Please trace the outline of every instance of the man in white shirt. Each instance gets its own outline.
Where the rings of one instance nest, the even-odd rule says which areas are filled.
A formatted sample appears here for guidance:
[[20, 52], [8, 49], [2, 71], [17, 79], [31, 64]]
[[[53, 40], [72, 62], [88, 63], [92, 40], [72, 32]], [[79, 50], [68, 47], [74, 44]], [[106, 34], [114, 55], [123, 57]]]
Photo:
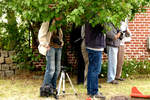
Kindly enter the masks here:
[[117, 60], [118, 58], [117, 67], [116, 75], [115, 79], [121, 81], [125, 81], [123, 80], [125, 79], [121, 78], [122, 68], [124, 61], [124, 56], [125, 42], [130, 42], [131, 40], [131, 33], [129, 29], [128, 28], [128, 18], [126, 18], [125, 21], [122, 21], [121, 24], [120, 28], [121, 32], [125, 32], [125, 30], [128, 35], [127, 37], [124, 33], [123, 35], [123, 39], [120, 41], [120, 45], [118, 51], [118, 55]]

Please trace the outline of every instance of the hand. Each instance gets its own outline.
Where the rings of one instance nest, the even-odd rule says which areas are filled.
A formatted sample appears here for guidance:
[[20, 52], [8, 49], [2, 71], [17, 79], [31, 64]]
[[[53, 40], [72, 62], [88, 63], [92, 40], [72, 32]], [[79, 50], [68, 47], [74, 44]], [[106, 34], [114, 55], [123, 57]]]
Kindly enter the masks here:
[[127, 29], [127, 31], [125, 35], [126, 37], [130, 37], [130, 33]]
[[47, 47], [46, 45], [47, 51], [50, 50], [50, 46], [48, 45]]
[[116, 40], [120, 37], [121, 33], [119, 31], [116, 36], [115, 34], [115, 40]]

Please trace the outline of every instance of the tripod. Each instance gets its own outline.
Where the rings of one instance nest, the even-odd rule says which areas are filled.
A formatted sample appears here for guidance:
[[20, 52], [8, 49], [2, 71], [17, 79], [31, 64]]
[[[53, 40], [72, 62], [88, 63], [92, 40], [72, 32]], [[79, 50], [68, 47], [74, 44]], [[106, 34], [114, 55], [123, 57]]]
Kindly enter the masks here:
[[63, 90], [62, 88], [63, 97], [66, 93], [65, 92], [65, 75], [66, 75], [72, 88], [74, 91], [75, 95], [77, 95], [77, 93], [75, 89], [69, 76], [67, 72], [66, 73], [64, 67], [62, 67], [61, 75], [60, 78], [57, 90], [57, 100], [61, 94], [60, 95], [61, 83], [63, 83]]

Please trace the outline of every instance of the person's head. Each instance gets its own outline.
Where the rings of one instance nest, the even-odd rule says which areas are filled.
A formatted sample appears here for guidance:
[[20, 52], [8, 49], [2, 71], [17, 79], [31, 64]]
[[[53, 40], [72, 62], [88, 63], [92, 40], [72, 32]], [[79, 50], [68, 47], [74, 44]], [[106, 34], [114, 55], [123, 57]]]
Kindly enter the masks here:
[[[56, 15], [53, 19], [56, 21], [58, 21], [62, 20], [62, 15], [58, 16], [56, 18]], [[48, 7], [52, 10], [54, 10], [56, 6], [56, 4], [49, 4]]]

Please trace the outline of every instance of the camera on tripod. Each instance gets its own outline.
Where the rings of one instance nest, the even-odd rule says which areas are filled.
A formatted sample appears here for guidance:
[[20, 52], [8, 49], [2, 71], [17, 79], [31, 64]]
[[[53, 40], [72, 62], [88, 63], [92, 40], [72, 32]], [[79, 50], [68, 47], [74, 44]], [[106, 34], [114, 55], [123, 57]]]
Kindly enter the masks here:
[[121, 40], [125, 37], [130, 37], [130, 34], [126, 31], [120, 31], [121, 34], [119, 38]]
[[67, 71], [67, 67], [63, 66], [61, 66], [61, 70], [65, 71], [66, 72]]
[[58, 86], [57, 90], [57, 94], [56, 98], [58, 99], [61, 94], [60, 88], [61, 90], [61, 84], [63, 86], [62, 91], [63, 94], [61, 95], [65, 95], [66, 94], [65, 89], [65, 80], [67, 77], [71, 86], [74, 91], [74, 94], [77, 95], [77, 93], [70, 78], [67, 72], [65, 71], [67, 71], [67, 67], [63, 66], [61, 66], [61, 71], [62, 69], [61, 74], [61, 76], [60, 77]]

